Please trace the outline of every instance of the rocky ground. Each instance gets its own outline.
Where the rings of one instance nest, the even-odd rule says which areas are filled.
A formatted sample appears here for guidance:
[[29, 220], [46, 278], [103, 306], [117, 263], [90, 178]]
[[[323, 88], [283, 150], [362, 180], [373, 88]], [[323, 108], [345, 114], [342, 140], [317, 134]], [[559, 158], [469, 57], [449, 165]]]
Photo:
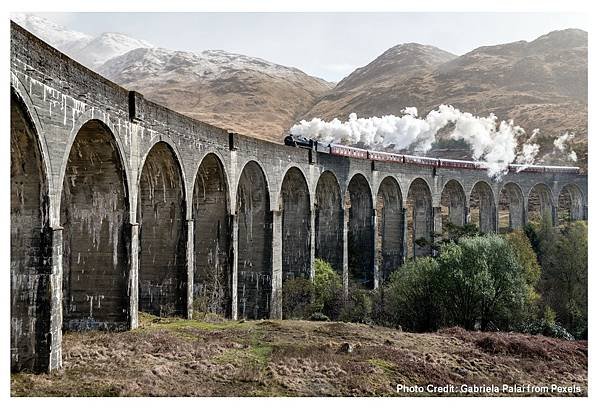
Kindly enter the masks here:
[[[587, 395], [587, 342], [559, 340], [545, 337], [508, 333], [491, 333], [469, 332], [455, 328], [427, 334], [414, 334], [391, 329], [351, 323], [294, 321], [189, 321], [181, 319], [162, 319], [143, 314], [140, 328], [129, 332], [113, 333], [102, 332], [66, 333], [63, 340], [64, 369], [51, 374], [12, 374], [11, 379], [11, 395], [16, 396], [358, 396], [390, 396], [415, 394], [395, 392], [397, 385], [490, 385], [515, 384], [579, 386], [582, 392], [560, 393], [549, 391], [504, 395]], [[445, 395], [425, 390], [415, 395]]]

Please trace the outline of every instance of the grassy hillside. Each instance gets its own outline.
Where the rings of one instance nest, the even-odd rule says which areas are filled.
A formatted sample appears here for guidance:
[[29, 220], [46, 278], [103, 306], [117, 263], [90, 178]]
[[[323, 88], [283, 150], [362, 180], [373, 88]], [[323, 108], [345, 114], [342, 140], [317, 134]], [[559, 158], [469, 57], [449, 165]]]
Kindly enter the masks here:
[[100, 332], [68, 333], [64, 336], [64, 369], [52, 374], [12, 374], [11, 379], [11, 395], [16, 396], [310, 396], [373, 396], [396, 395], [396, 385], [457, 384], [519, 384], [581, 386], [583, 396], [587, 394], [587, 341], [570, 342], [539, 336], [529, 336], [520, 334], [467, 332], [461, 329], [448, 329], [437, 333], [415, 334], [392, 329], [349, 323], [293, 321], [212, 322], [157, 318], [143, 314], [140, 328], [131, 332], [113, 333]]

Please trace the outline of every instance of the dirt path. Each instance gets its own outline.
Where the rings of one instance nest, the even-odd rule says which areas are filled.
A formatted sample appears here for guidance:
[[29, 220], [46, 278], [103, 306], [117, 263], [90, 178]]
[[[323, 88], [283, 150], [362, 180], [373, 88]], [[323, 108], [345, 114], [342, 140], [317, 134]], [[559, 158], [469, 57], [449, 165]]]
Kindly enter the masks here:
[[[265, 396], [278, 395], [289, 396], [468, 395], [461, 392], [461, 385], [498, 386], [502, 395], [587, 395], [587, 342], [569, 342], [545, 337], [503, 333], [480, 333], [451, 329], [429, 334], [404, 333], [396, 330], [357, 324], [296, 321], [225, 322], [213, 323], [175, 319], [159, 319], [144, 315], [141, 327], [133, 331], [118, 333], [94, 332], [65, 334], [63, 346], [64, 369], [52, 374], [12, 374], [11, 379], [11, 394], [37, 396]], [[552, 389], [523, 390], [513, 393], [502, 389], [502, 385], [579, 386], [581, 391]], [[398, 384], [425, 387], [402, 393], [396, 393]], [[470, 395], [498, 395], [493, 389], [480, 389]], [[455, 389], [432, 390], [427, 385], [437, 386], [454, 385]]]

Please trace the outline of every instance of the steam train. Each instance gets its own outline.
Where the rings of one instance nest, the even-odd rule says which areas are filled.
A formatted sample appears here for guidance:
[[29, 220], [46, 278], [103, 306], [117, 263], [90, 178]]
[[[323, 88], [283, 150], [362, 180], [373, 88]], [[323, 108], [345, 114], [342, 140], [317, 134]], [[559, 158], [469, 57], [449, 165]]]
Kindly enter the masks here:
[[[284, 145], [313, 150], [316, 152], [352, 158], [421, 166], [435, 168], [449, 168], [483, 170], [488, 170], [486, 162], [480, 162], [460, 160], [435, 158], [368, 150], [354, 147], [336, 144], [324, 144], [316, 140], [310, 139], [303, 136], [296, 136], [291, 134], [284, 139]], [[561, 166], [549, 166], [514, 164], [509, 164], [509, 172], [548, 173], [579, 173], [579, 167]]]

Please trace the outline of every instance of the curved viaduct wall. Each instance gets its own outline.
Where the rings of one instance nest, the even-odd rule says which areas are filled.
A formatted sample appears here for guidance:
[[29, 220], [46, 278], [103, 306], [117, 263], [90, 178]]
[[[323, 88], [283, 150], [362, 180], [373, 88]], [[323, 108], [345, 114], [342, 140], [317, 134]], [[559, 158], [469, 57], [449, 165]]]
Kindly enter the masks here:
[[531, 173], [509, 174], [497, 183], [483, 171], [443, 169], [337, 157], [252, 139], [187, 118], [125, 90], [75, 62], [16, 25], [11, 24], [11, 368], [45, 370], [61, 367], [61, 330], [136, 328], [138, 310], [164, 315], [192, 315], [194, 311], [215, 312], [234, 318], [281, 318], [283, 289], [287, 280], [312, 277], [314, 257], [327, 258], [342, 275], [345, 288], [354, 285], [375, 289], [406, 258], [430, 253], [420, 238], [431, 239], [433, 232], [443, 234], [448, 223], [461, 224], [471, 221], [487, 232], [517, 227], [548, 209], [555, 220], [587, 218], [587, 177], [570, 174]]

